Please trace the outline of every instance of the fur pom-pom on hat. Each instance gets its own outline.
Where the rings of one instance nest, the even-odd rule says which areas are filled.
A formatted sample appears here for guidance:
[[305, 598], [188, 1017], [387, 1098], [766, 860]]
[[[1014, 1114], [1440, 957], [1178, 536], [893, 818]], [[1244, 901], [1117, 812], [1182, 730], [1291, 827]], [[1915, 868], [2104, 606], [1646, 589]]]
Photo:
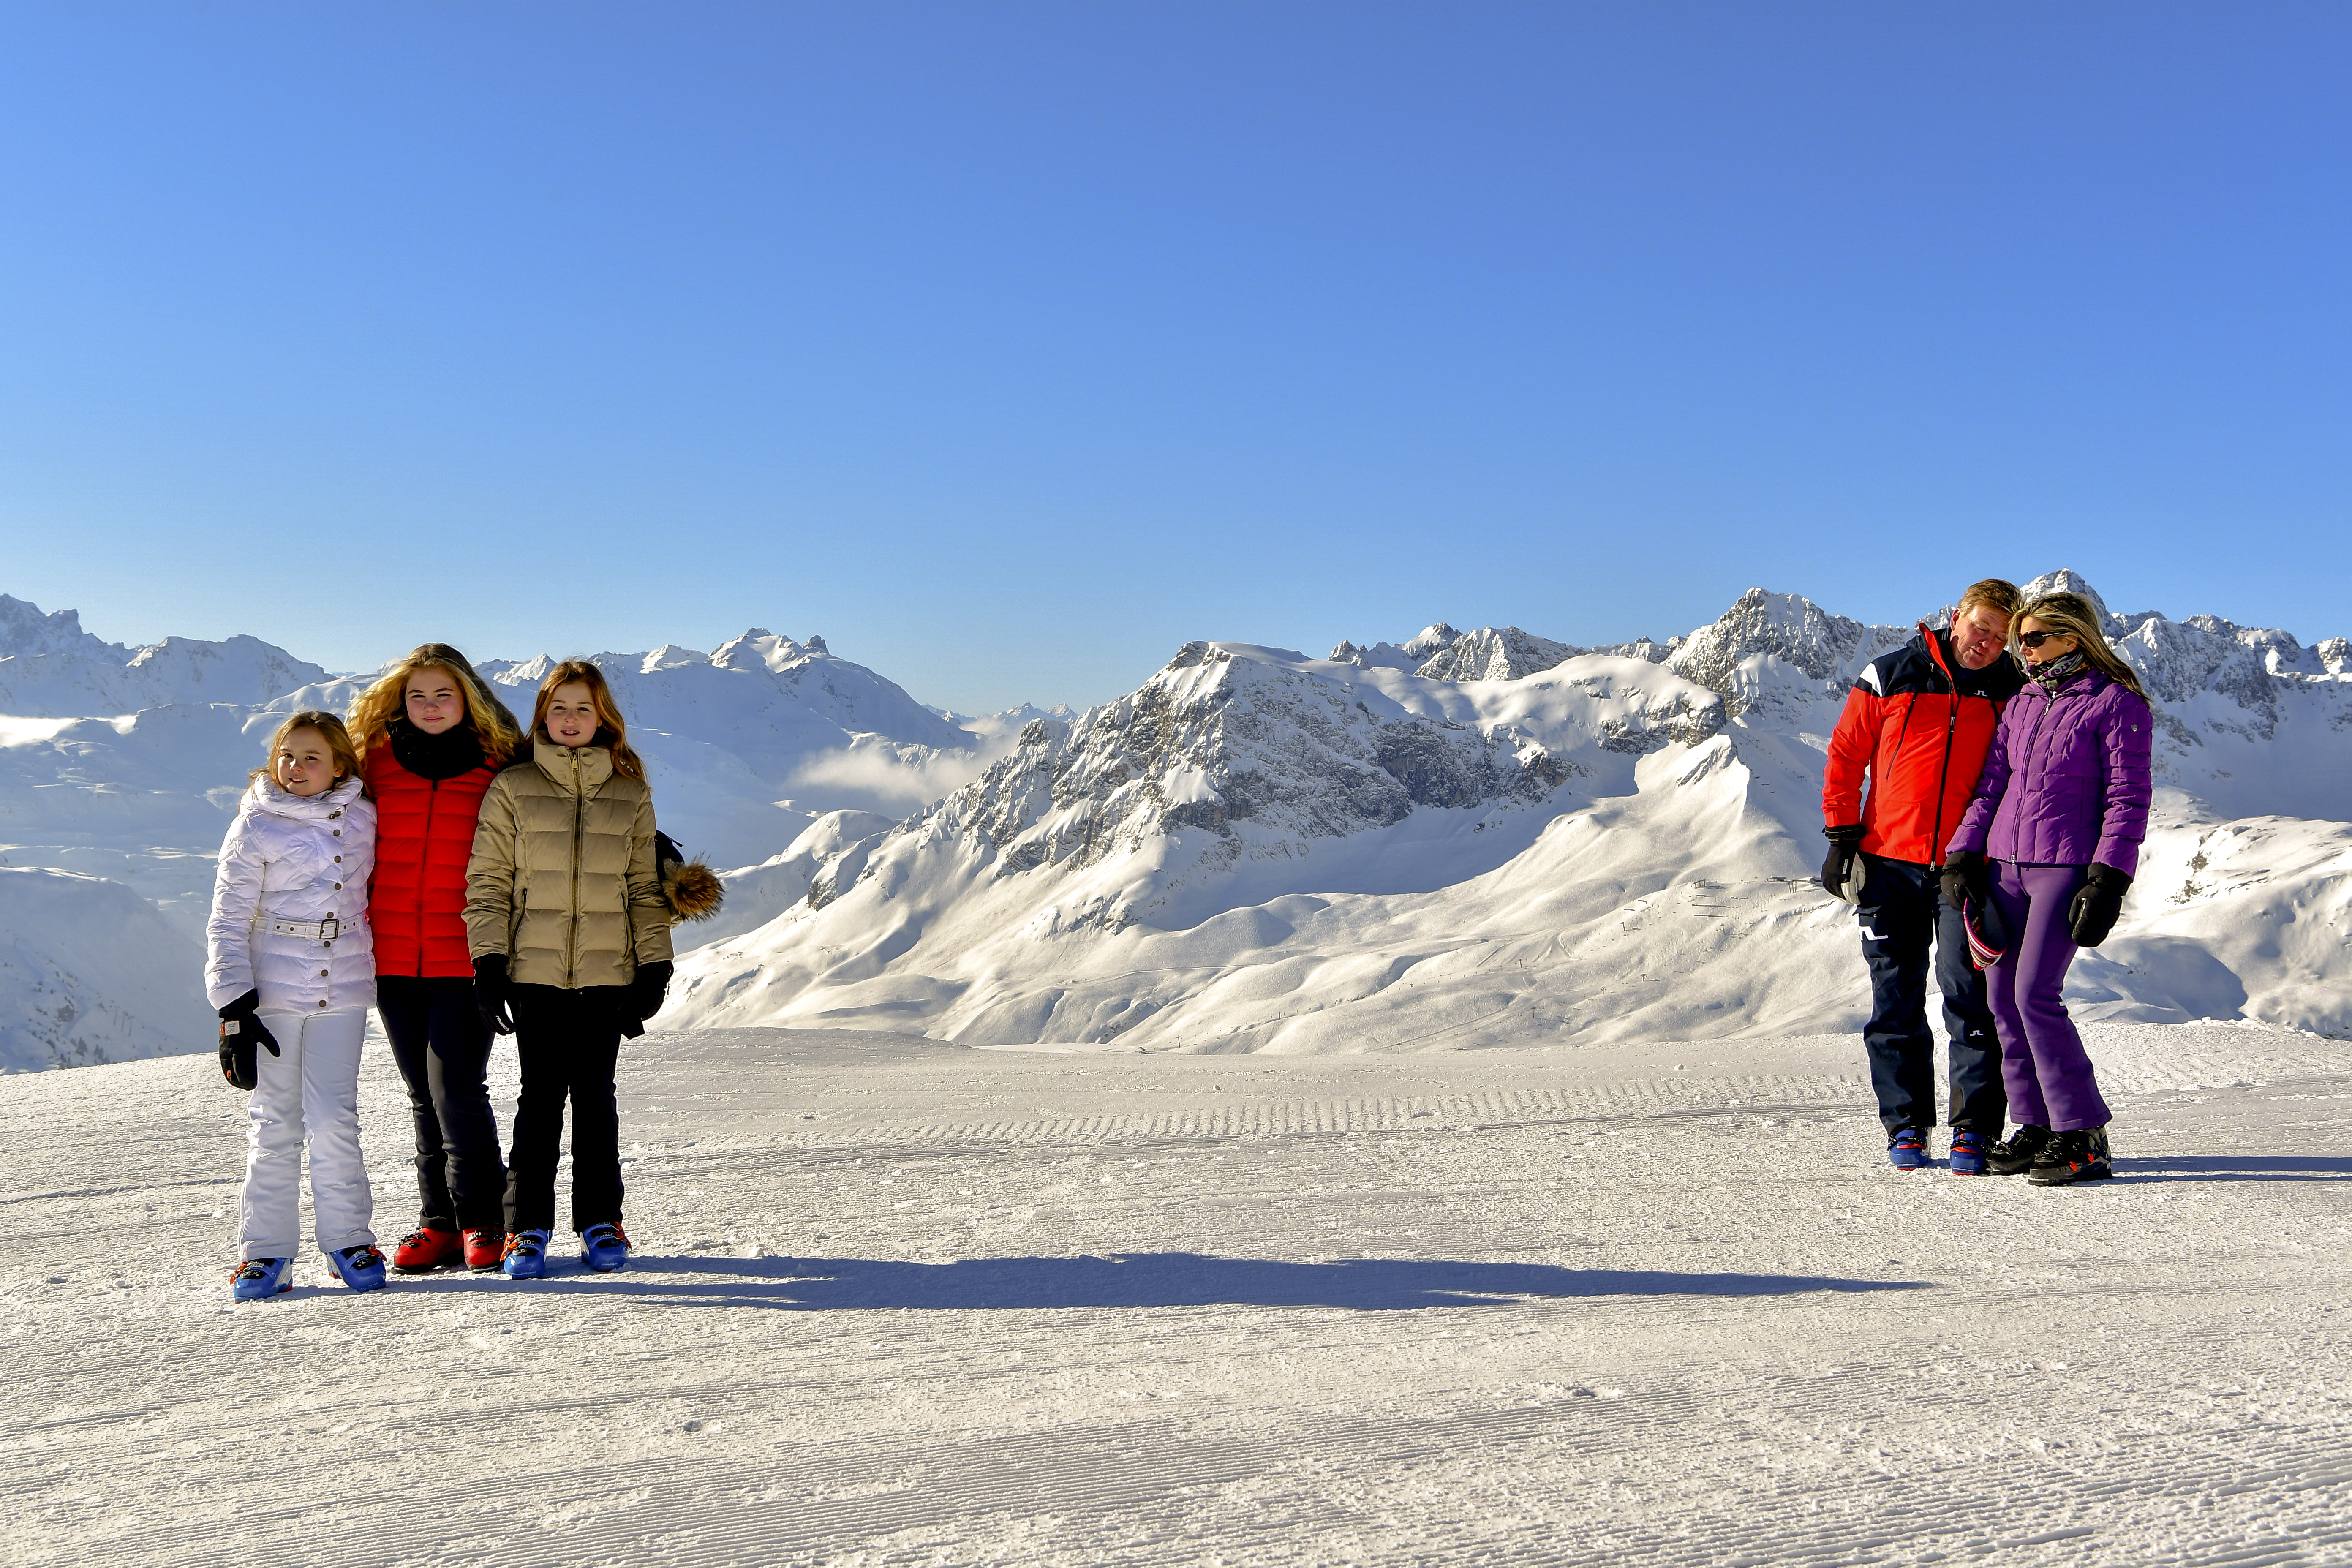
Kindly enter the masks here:
[[672, 911], [672, 923], [705, 920], [718, 913], [723, 902], [724, 888], [721, 878], [701, 858], [687, 859], [678, 846], [665, 834], [656, 833], [656, 861], [664, 896]]

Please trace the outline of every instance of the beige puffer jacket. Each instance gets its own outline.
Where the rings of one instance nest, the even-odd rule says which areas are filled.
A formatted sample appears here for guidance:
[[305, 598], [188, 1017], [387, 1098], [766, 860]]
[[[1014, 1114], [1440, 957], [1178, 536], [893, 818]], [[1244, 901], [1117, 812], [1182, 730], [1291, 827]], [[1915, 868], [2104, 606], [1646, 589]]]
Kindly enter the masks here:
[[671, 960], [670, 915], [655, 867], [656, 823], [649, 785], [614, 771], [609, 749], [598, 746], [568, 748], [537, 738], [530, 760], [499, 773], [482, 800], [468, 871], [465, 915], [472, 957], [509, 954], [509, 978], [515, 983], [573, 989], [629, 984], [638, 963]]

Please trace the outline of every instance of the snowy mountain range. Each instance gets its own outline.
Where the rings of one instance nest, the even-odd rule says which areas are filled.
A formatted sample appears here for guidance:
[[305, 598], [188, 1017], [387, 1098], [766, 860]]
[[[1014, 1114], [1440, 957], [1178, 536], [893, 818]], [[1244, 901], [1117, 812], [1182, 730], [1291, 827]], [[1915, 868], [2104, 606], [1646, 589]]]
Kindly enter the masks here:
[[[824, 647], [754, 629], [707, 654], [676, 647], [600, 657], [651, 767], [664, 827], [729, 871], [730, 906], [686, 958], [665, 1026], [779, 1023], [915, 1029], [970, 1044], [1298, 1051], [1809, 1032], [1853, 1026], [1864, 991], [1850, 912], [1817, 888], [1821, 758], [1847, 686], [1867, 660], [1912, 636], [1758, 588], [1688, 636], [1591, 648], [1507, 627], [1432, 626], [1402, 643], [1341, 644], [1328, 658], [1239, 642], [1193, 642], [1129, 696], [1081, 713], [1026, 708], [979, 718], [943, 713]], [[254, 637], [126, 647], [0, 595], [0, 1067], [15, 1069], [204, 1048], [211, 1033], [196, 980], [213, 854], [268, 730], [294, 708], [345, 709], [369, 677], [331, 675]], [[2352, 1033], [2352, 644], [2143, 612], [2107, 619], [2159, 707], [2158, 823], [2119, 934], [2076, 966], [2074, 997], [2092, 1016], [2147, 1019], [2241, 1016]], [[526, 713], [548, 658], [479, 666]], [[2058, 572], [2036, 587], [2089, 585]]]
[[[667, 1023], [907, 1026], [972, 1045], [1062, 1042], [1165, 1049], [1305, 1051], [1804, 1033], [1853, 1026], [1867, 994], [1851, 914], [1815, 885], [1822, 755], [1848, 687], [1865, 663], [1915, 634], [1842, 618], [1801, 597], [1754, 590], [1687, 637], [1592, 650], [1505, 628], [1433, 626], [1403, 644], [1341, 645], [1328, 658], [1240, 643], [1192, 643], [1134, 693], [1064, 723], [1033, 722], [1014, 752], [940, 803], [809, 868], [800, 906], [690, 955]], [[2352, 679], [2344, 638], [2306, 649], [2285, 633], [2144, 613], [2107, 620], [2163, 713], [2158, 824], [2120, 933], [2077, 966], [2074, 991], [2089, 1016], [2152, 1020], [2242, 1016], [2341, 1034], [2352, 1030], [2352, 827], [2343, 823], [2352, 767]], [[2062, 571], [2031, 587], [2088, 589]]]
[[[204, 1048], [210, 1041], [210, 1010], [201, 1004], [201, 933], [219, 842], [267, 736], [286, 713], [307, 707], [343, 712], [373, 675], [339, 677], [249, 636], [215, 643], [174, 638], [135, 649], [87, 635], [71, 610], [53, 615], [0, 595], [0, 1068], [19, 1069]], [[1011, 742], [961, 729], [870, 669], [832, 655], [820, 637], [800, 643], [755, 627], [708, 655], [670, 646], [642, 654], [600, 654], [655, 780], [666, 829], [720, 867], [760, 862], [837, 811], [870, 830], [961, 784]], [[525, 715], [550, 657], [523, 661], [484, 660], [478, 667]]]

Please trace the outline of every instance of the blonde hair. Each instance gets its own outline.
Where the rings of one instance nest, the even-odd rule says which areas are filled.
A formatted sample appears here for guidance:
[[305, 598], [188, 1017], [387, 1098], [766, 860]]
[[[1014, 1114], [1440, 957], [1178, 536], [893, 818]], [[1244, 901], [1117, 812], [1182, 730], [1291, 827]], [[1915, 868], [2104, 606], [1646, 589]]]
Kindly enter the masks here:
[[603, 670], [592, 661], [572, 659], [557, 664], [545, 678], [536, 696], [531, 723], [533, 738], [552, 741], [545, 727], [547, 710], [555, 689], [567, 683], [580, 683], [589, 688], [600, 727], [591, 743], [608, 747], [615, 771], [645, 783], [643, 761], [625, 741], [625, 724]]
[[2013, 647], [2022, 620], [2031, 616], [2042, 622], [2046, 628], [2074, 637], [2087, 664], [2145, 700], [2147, 695], [2135, 671], [2110, 647], [2100, 624], [2100, 615], [2084, 596], [2070, 593], [2056, 593], [2037, 597], [2023, 605], [2012, 619], [2011, 637]]
[[1955, 623], [1972, 607], [1980, 605], [1996, 610], [2007, 618], [2015, 619], [2023, 595], [2016, 585], [2003, 579], [1989, 578], [1974, 583], [1964, 592], [1953, 611], [1952, 617]]
[[437, 668], [454, 678], [465, 697], [467, 719], [488, 763], [495, 767], [506, 763], [521, 745], [520, 729], [510, 711], [496, 697], [460, 652], [448, 645], [433, 643], [418, 646], [353, 700], [349, 710], [357, 756], [363, 762], [370, 748], [387, 740], [389, 721], [404, 711], [408, 681], [420, 671]]
[[[306, 729], [316, 731], [326, 743], [335, 763], [336, 781], [359, 776], [360, 758], [342, 720], [324, 710], [306, 710], [294, 712], [278, 725], [270, 738], [266, 753], [267, 763], [248, 774], [248, 783], [267, 777], [274, 780], [274, 760], [294, 732]], [[362, 794], [368, 794], [362, 782]]]

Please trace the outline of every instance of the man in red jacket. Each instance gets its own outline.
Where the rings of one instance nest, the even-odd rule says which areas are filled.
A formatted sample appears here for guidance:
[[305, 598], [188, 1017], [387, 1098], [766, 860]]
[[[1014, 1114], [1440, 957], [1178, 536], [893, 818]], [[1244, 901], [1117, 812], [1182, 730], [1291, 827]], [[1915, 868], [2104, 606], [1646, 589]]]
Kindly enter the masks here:
[[1937, 883], [1946, 843], [1960, 819], [1983, 767], [2002, 704], [2020, 689], [2023, 677], [2006, 650], [2009, 624], [2021, 601], [2017, 587], [1990, 578], [1967, 589], [1946, 631], [1919, 626], [1916, 638], [1872, 662], [1853, 684], [1829, 744], [1823, 790], [1824, 831], [1832, 845], [1822, 872], [1825, 889], [1857, 904], [1874, 997], [1864, 1039], [1890, 1157], [1897, 1169], [1916, 1170], [1927, 1164], [1927, 1131], [1936, 1123], [1933, 1037], [1927, 1021], [1926, 990], [1931, 939], [1948, 1030], [1952, 1171], [1962, 1175], [1984, 1173], [1984, 1152], [2001, 1135], [2007, 1110], [1998, 1041], [1981, 973], [1971, 963], [1962, 911], [1943, 902]]

